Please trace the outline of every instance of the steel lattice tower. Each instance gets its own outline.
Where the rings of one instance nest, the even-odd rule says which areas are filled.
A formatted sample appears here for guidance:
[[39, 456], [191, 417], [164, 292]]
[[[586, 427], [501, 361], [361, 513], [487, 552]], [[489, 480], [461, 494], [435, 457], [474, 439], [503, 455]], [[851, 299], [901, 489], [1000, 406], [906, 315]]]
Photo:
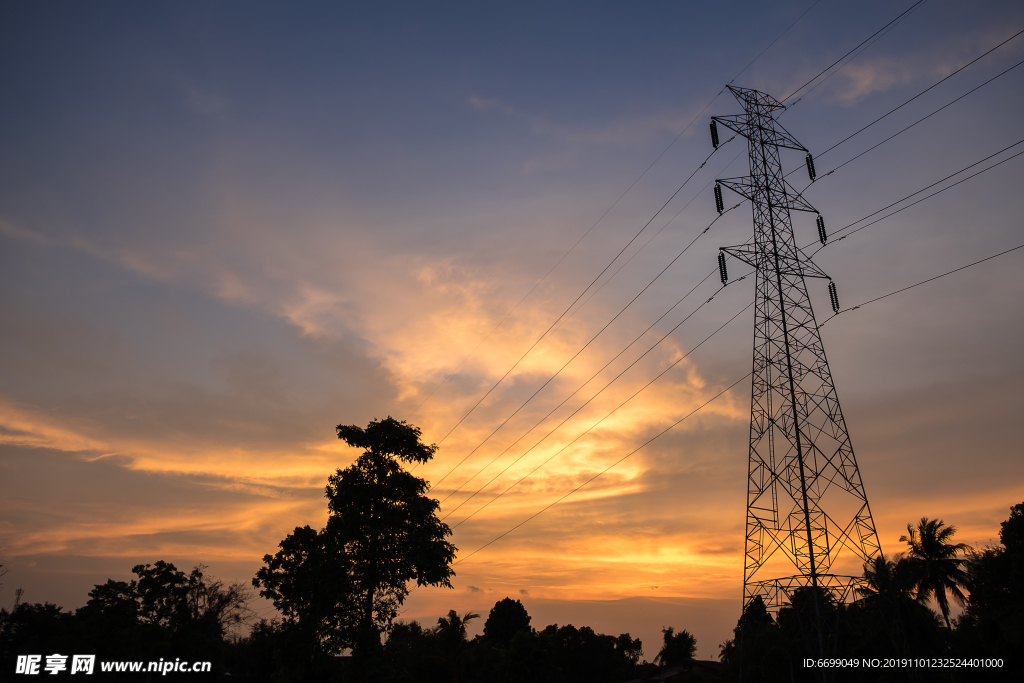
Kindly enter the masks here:
[[[753, 208], [754, 242], [720, 250], [756, 268], [756, 291], [744, 577], [744, 608], [759, 595], [769, 609], [776, 610], [802, 588], [812, 590], [817, 641], [824, 650], [820, 601], [846, 602], [863, 579], [850, 575], [881, 552], [868, 502], [808, 294], [805, 278], [829, 278], [796, 245], [790, 211], [818, 212], [784, 179], [780, 158], [780, 148], [807, 151], [772, 115], [786, 107], [771, 96], [758, 91], [728, 86], [746, 112], [740, 115], [712, 117], [712, 137], [717, 147], [717, 122], [748, 139], [750, 177], [721, 179], [718, 183], [749, 199]], [[823, 221], [818, 217], [820, 239], [825, 240]], [[835, 308], [837, 300], [830, 280], [829, 292]], [[716, 200], [721, 212], [721, 190], [716, 187]], [[813, 163], [808, 152], [807, 164], [813, 180]], [[725, 259], [720, 256], [725, 281]]]

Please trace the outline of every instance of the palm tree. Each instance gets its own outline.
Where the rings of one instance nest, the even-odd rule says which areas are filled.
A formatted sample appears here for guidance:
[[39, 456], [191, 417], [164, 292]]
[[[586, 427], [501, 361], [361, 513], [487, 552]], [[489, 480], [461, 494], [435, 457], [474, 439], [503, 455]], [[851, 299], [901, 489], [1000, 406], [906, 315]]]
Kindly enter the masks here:
[[[894, 648], [906, 658], [912, 658], [913, 642], [920, 655], [920, 647], [929, 640], [928, 632], [937, 630], [937, 615], [925, 606], [916, 601], [916, 583], [913, 562], [899, 553], [889, 560], [884, 554], [880, 554], [864, 566], [864, 584], [855, 589], [866, 609], [877, 617]], [[916, 672], [908, 672], [911, 680], [920, 680]]]
[[968, 579], [964, 566], [968, 559], [957, 555], [965, 555], [973, 549], [965, 543], [954, 544], [950, 542], [956, 531], [956, 526], [946, 526], [942, 520], [930, 520], [923, 516], [916, 528], [908, 524], [908, 535], [900, 537], [900, 541], [907, 543], [909, 547], [907, 560], [913, 573], [916, 591], [915, 599], [923, 604], [934, 598], [946, 623], [947, 630], [951, 632], [947, 591], [959, 605], [964, 606], [967, 599], [961, 589], [965, 587]]
[[914, 599], [915, 582], [911, 573], [909, 564], [902, 554], [898, 554], [889, 559], [884, 554], [880, 554], [874, 560], [864, 565], [864, 574], [865, 584], [855, 590], [866, 602], [891, 605]]
[[467, 630], [466, 625], [470, 620], [478, 618], [479, 614], [470, 611], [461, 616], [454, 610], [450, 610], [447, 617], [438, 618], [438, 625], [435, 630], [447, 655], [452, 672], [454, 683], [458, 683], [461, 677], [461, 656], [467, 643]]
[[676, 633], [673, 627], [663, 628], [663, 637], [664, 643], [654, 661], [660, 663], [662, 667], [685, 662], [694, 658], [696, 651], [696, 638], [684, 629]]

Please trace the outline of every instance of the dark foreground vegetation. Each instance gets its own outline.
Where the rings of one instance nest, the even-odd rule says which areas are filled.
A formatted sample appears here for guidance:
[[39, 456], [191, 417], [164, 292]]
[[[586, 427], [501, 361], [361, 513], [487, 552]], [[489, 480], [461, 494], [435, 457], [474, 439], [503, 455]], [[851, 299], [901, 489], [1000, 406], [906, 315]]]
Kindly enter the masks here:
[[[865, 581], [851, 604], [831, 605], [824, 594], [817, 596], [826, 634], [821, 642], [811, 635], [814, 593], [800, 590], [774, 617], [758, 599], [747, 606], [730, 639], [720, 646], [720, 662], [695, 662], [696, 641], [688, 631], [667, 628], [654, 661], [644, 661], [642, 643], [628, 634], [606, 635], [573, 625], [536, 627], [520, 601], [504, 598], [484, 618], [482, 635], [469, 639], [467, 626], [481, 615], [451, 611], [432, 625], [395, 620], [412, 586], [449, 586], [456, 549], [447, 540], [452, 531], [436, 517], [438, 503], [427, 496], [428, 485], [401, 465], [429, 461], [437, 447], [421, 444], [419, 429], [387, 417], [366, 427], [338, 426], [338, 437], [364, 451], [354, 464], [330, 477], [326, 492], [330, 516], [325, 528], [296, 527], [265, 560], [252, 586], [273, 602], [282, 617], [258, 621], [248, 606], [253, 588], [216, 581], [200, 565], [187, 573], [164, 561], [133, 567], [134, 580], [97, 584], [84, 607], [72, 612], [55, 605], [22, 603], [0, 611], [0, 681], [27, 679], [16, 673], [18, 655], [43, 655], [39, 675], [48, 655], [96, 654], [97, 667], [88, 680], [323, 681], [613, 683], [637, 680], [774, 682], [816, 680], [803, 660], [822, 656], [856, 661], [940, 658], [1001, 659], [1001, 668], [928, 669], [837, 668], [836, 681], [1024, 681], [1024, 503], [1014, 506], [1000, 530], [1000, 546], [977, 550], [953, 542], [956, 528], [928, 518], [909, 526], [903, 553], [879, 558], [864, 568]], [[211, 673], [104, 673], [99, 661], [211, 661]], [[959, 618], [951, 614], [951, 602], [964, 608]]]
[[[826, 657], [857, 661], [862, 666], [836, 669], [834, 681], [1024, 681], [1024, 502], [1010, 508], [1010, 517], [1000, 525], [1000, 546], [977, 551], [951, 541], [956, 529], [937, 520], [922, 519], [916, 526], [908, 524], [908, 534], [901, 539], [907, 550], [888, 559], [884, 555], [864, 568], [865, 583], [852, 603], [838, 606], [822, 599]], [[721, 646], [721, 660], [726, 664], [725, 679], [746, 681], [813, 681], [813, 671], [803, 668], [804, 658], [820, 658], [821, 646], [809, 636], [813, 595], [810, 588], [794, 595], [792, 601], [773, 618], [758, 599], [749, 604], [734, 630], [734, 637]], [[919, 666], [907, 669], [863, 668], [864, 660], [896, 661], [912, 659], [969, 660], [969, 664], [952, 670]], [[1002, 660], [998, 668], [978, 667], [978, 660]], [[960, 618], [951, 617], [951, 600], [964, 608]], [[938, 613], [928, 607], [937, 604]]]

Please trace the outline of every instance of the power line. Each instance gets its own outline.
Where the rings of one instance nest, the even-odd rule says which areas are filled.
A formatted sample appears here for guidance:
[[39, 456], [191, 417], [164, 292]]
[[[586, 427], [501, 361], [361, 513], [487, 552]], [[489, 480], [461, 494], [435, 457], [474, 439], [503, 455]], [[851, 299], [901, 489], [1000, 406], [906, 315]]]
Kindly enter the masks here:
[[476, 351], [537, 288], [593, 230], [625, 196], [677, 142], [682, 136], [704, 113], [725, 90], [723, 87], [690, 122], [627, 188], [573, 245], [533, 286], [527, 293], [495, 326], [459, 364], [456, 368], [447, 374], [442, 380], [418, 406], [413, 412], [414, 415], [433, 395]]
[[[876, 144], [844, 162], [818, 178], [820, 180], [832, 174], [844, 166], [874, 150], [878, 147], [890, 141], [894, 138], [919, 124], [948, 107], [970, 95], [981, 88], [1016, 68], [1024, 64], [1024, 59], [982, 83], [974, 88], [923, 117], [893, 134]], [[788, 176], [800, 169], [795, 169], [786, 175]], [[846, 141], [844, 140], [836, 144], [831, 149]]]
[[[486, 465], [480, 470], [472, 476], [465, 482], [449, 494], [441, 501], [442, 503], [460, 490], [465, 483], [467, 483], [477, 476], [479, 473], [488, 467], [502, 455], [515, 445], [524, 437], [528, 434], [541, 423], [549, 417], [553, 412], [559, 408], [574, 395], [587, 384], [591, 381], [602, 371], [606, 368], [623, 353], [637, 341], [658, 322], [666, 315], [683, 301], [693, 290], [690, 291], [690, 292], [678, 301], [667, 311], [663, 314], [642, 333], [629, 344], [624, 348], [614, 357], [599, 371], [565, 399], [560, 403], [550, 412], [537, 423], [526, 432], [518, 439], [500, 453]], [[611, 277], [606, 280], [585, 300], [576, 309], [569, 317], [564, 320], [562, 324], [573, 316], [592, 298], [606, 285], [613, 279], [617, 276], [618, 273], [640, 253], [647, 245], [670, 224], [680, 215], [682, 211], [686, 208], [705, 190], [714, 182], [713, 177], [701, 190], [682, 207], [677, 212], [672, 218], [668, 220], [659, 231], [653, 236], [639, 249], [635, 252], [613, 273]], [[726, 209], [718, 217], [713, 220], [711, 224], [700, 233], [683, 251], [683, 253], [695, 242], [697, 238], [698, 238], [709, 230], [712, 225], [723, 215], [734, 209], [739, 207], [742, 203], [739, 203]], [[435, 486], [441, 482], [444, 479], [448, 477], [451, 473], [465, 462], [472, 453], [476, 451], [484, 443], [482, 442], [475, 447], [471, 453], [465, 457], [454, 467], [439, 480]], [[556, 376], [565, 368], [572, 359], [579, 355], [579, 354], [584, 349], [582, 349], [578, 352], [568, 361], [556, 372]], [[488, 439], [510, 419], [514, 414], [508, 418], [485, 438], [484, 441]], [[537, 394], [541, 390], [539, 389], [535, 393], [516, 409], [516, 413]], [[723, 168], [727, 168], [738, 159], [742, 152], [740, 152]], [[715, 272], [710, 273], [703, 279], [701, 281], [697, 286], [701, 284], [711, 276]], [[735, 136], [720, 145], [720, 148], [732, 140]], [[625, 309], [624, 307], [615, 317], [617, 318]], [[545, 384], [544, 386], [554, 378], [553, 375]], [[604, 326], [607, 327], [615, 318], [613, 318], [610, 322]], [[664, 271], [664, 270], [655, 279], [656, 281]], [[653, 284], [653, 280], [647, 285]], [[676, 257], [677, 260], [682, 253]], [[591, 344], [587, 341], [587, 345]], [[541, 389], [545, 388], [542, 385]], [[558, 327], [554, 330], [557, 331]], [[633, 302], [631, 300], [630, 304]], [[627, 308], [629, 305], [627, 303]], [[602, 332], [604, 329], [602, 327]], [[591, 338], [591, 343], [593, 340]], [[696, 286], [693, 288], [696, 289]], [[583, 347], [586, 348], [586, 345]]]
[[[432, 488], [437, 486], [457, 469], [545, 388], [571, 363], [617, 320], [642, 295], [672, 266], [688, 251], [698, 239], [709, 231], [714, 224], [725, 212], [716, 217], [706, 228], [699, 233], [652, 279], [594, 335], [529, 397], [522, 403], [484, 439], [433, 485]], [[737, 207], [741, 204], [736, 204], [733, 208]]]
[[793, 103], [790, 107], [811, 94], [815, 90], [841, 71], [846, 66], [888, 33], [911, 14], [916, 8], [911, 8], [907, 13], [896, 20], [882, 32], [878, 34], [846, 61], [837, 69], [833, 71], [802, 95], [800, 99]]
[[[442, 503], [459, 491], [467, 484], [489, 467], [553, 414], [603, 372], [624, 353], [649, 332], [658, 323], [677, 307], [717, 271], [712, 270], [700, 281], [656, 320], [652, 323], [632, 341], [612, 358], [574, 391], [564, 399], [514, 442], [507, 447], [483, 467], [476, 472], [465, 482], [443, 499]], [[499, 475], [515, 464], [555, 430], [553, 430], [521, 455], [507, 467]], [[686, 316], [673, 330], [677, 328], [696, 312], [699, 307]], [[484, 488], [491, 483], [492, 479], [474, 493], [470, 498], [474, 497]], [[647, 353], [661, 342], [664, 337], [648, 349]]]
[[[703, 340], [692, 348], [685, 354], [667, 367], [660, 373], [635, 392], [628, 398], [582, 433], [538, 465], [532, 470], [458, 523], [453, 528], [458, 527], [497, 500], [530, 476], [595, 428], [655, 382], [689, 356], [753, 305], [753, 301], [742, 309]], [[617, 380], [628, 368], [614, 378]], [[714, 299], [714, 295], [704, 303], [708, 303]], [[725, 284], [716, 294], [725, 288]], [[637, 361], [636, 361], [628, 367], [632, 367]], [[580, 412], [578, 408], [576, 412]]]
[[590, 289], [653, 221], [678, 194], [715, 153], [717, 149], [712, 151], [700, 166], [696, 169], [692, 173], [658, 210], [611, 260], [594, 279], [558, 317], [549, 327], [479, 400], [459, 419], [437, 443], [442, 443], [501, 383], [532, 351], [548, 334], [555, 326]]
[[828, 67], [820, 72], [804, 84], [782, 99], [781, 102], [787, 101], [815, 80], [841, 62], [847, 57], [891, 25], [899, 20], [926, 0], [918, 0], [913, 5], [863, 41]]
[[[983, 58], [992, 52], [1024, 33], [1024, 30], [1021, 30], [976, 58], [965, 64], [956, 70], [919, 93], [904, 102], [833, 145], [815, 156], [819, 158], [823, 156], [840, 145], [884, 119], [915, 100]], [[984, 85], [995, 79], [991, 79], [982, 85]]]
[[[834, 244], [868, 227], [954, 187], [981, 174], [999, 166], [1024, 153], [1021, 151], [977, 172], [905, 206], [898, 209], [869, 223], [859, 227], [817, 249], [814, 254], [829, 245]], [[880, 209], [838, 230], [835, 234], [839, 234], [848, 230], [853, 226], [939, 184], [1012, 148], [1024, 143], [1023, 139], [1009, 146], [951, 174], [940, 180], [935, 182]]]
[[[620, 378], [655, 348], [659, 345], [702, 308], [713, 299], [715, 295], [703, 302], [675, 326], [648, 348], [645, 352], [635, 359], [625, 368], [610, 380], [586, 401], [575, 409], [575, 410], [563, 419], [530, 447], [511, 462], [457, 506], [445, 515], [444, 519], [450, 516], [467, 503], [479, 494], [499, 477], [520, 461], [582, 410]], [[608, 367], [616, 359], [626, 350], [624, 349], [582, 385], [571, 395], [565, 399], [522, 436], [516, 443], [528, 434], [557, 410]], [[714, 271], [708, 275], [685, 296], [687, 296], [691, 293], [712, 275]], [[470, 480], [482, 472], [486, 467], [480, 470], [470, 478]], [[497, 458], [492, 459], [488, 466], [498, 459]], [[596, 424], [590, 428], [596, 427]], [[502, 454], [508, 450], [507, 448]]]
[[[725, 88], [722, 88], [683, 129], [672, 141], [631, 184], [594, 223], [555, 264], [541, 279], [537, 281], [531, 289], [502, 319], [474, 349], [463, 360], [456, 368], [447, 374], [442, 380], [418, 406], [414, 411], [414, 415], [433, 395], [475, 352], [504, 322], [536, 289], [554, 270], [578, 245], [607, 215], [621, 200], [650, 170], [676, 143], [691, 126], [696, 122], [721, 94], [725, 92]], [[776, 43], [806, 15], [821, 0], [815, 0], [815, 2], [806, 10], [788, 27], [781, 33], [763, 50], [758, 55], [730, 80], [730, 84], [751, 66], [769, 49]], [[441, 442], [456, 428], [454, 427], [441, 438]], [[522, 359], [516, 363], [521, 362]]]
[[867, 305], [914, 288], [952, 274], [996, 258], [1020, 249], [1024, 248], [1024, 244], [1022, 244], [987, 257], [927, 279], [864, 302], [855, 306], [841, 310], [828, 318], [819, 325], [819, 328], [837, 316], [843, 313], [859, 309]]
[[[562, 322], [555, 332], [585, 306], [588, 302], [608, 284], [640, 253], [677, 218], [694, 201], [714, 182], [714, 177], [688, 201], [649, 239], [626, 260], [622, 263], [616, 271], [598, 287], [566, 318]], [[724, 166], [723, 170], [727, 168], [739, 158], [741, 151], [734, 159]], [[719, 148], [723, 147], [736, 138], [734, 136], [721, 144]], [[735, 206], [725, 211], [731, 211]]]
[[[1003, 149], [995, 153], [988, 156], [981, 160], [962, 169], [961, 169], [954, 173], [949, 175], [944, 178], [929, 185], [924, 188], [913, 193], [895, 202], [864, 217], [860, 219], [859, 220], [849, 224], [843, 228], [838, 231], [837, 230], [837, 235], [839, 231], [840, 232], [844, 231], [848, 229], [854, 225], [863, 221], [872, 216], [876, 215], [881, 212], [904, 201], [909, 198], [921, 193], [934, 186], [946, 181], [955, 176], [967, 170], [976, 166], [981, 163], [982, 163], [987, 160], [999, 155], [1000, 154], [1014, 147], [1023, 143], [1024, 143], [1024, 140], [1022, 140], [1020, 141]], [[966, 178], [962, 179], [956, 183], [953, 184], [949, 186], [927, 196], [905, 207], [903, 207], [887, 215], [880, 218], [873, 222], [866, 225], [862, 226], [838, 239], [828, 243], [829, 244], [834, 244], [839, 241], [840, 241], [846, 237], [859, 231], [860, 230], [875, 224], [875, 223], [879, 222], [884, 219], [890, 217], [896, 213], [898, 213], [898, 212], [915, 205], [920, 202], [932, 197], [953, 187], [980, 174], [992, 169], [999, 165], [1008, 161], [1011, 159], [1021, 155], [1024, 154], [1024, 151], [1022, 151], [1008, 158], [996, 163], [991, 166], [984, 169], [976, 173], [971, 175]], [[518, 458], [512, 463], [510, 465], [500, 472], [486, 484], [469, 498], [465, 501], [462, 503], [451, 512], [446, 515], [445, 517], [447, 518], [451, 514], [455, 512], [455, 510], [456, 510], [467, 502], [484, 488], [490, 484], [492, 482], [493, 482], [496, 477], [499, 476], [505, 472], [510, 467], [520, 460], [523, 456], [520, 456], [520, 458]], [[591, 401], [587, 400], [589, 401], [578, 408], [572, 415], [571, 415], [564, 420], [550, 432], [543, 438], [545, 438], [555, 431], [556, 430], [570, 418], [578, 412], [586, 405]], [[663, 340], [670, 334], [675, 331], [676, 328], [673, 328], [670, 332], [663, 337], [662, 338], [658, 343]], [[712, 298], [705, 302], [705, 304], [711, 301], [714, 297], [712, 297]], [[601, 391], [603, 391], [605, 387], [606, 388], [612, 383], [610, 382], [609, 384], [604, 387]], [[621, 374], [614, 379], [611, 381], [613, 382], [623, 373], [619, 373]], [[639, 357], [636, 362], [635, 360], [634, 363], [629, 366], [630, 367], [638, 361], [639, 361]], [[567, 445], [566, 447], [568, 447], [568, 445], [570, 445], [576, 441], [574, 439], [574, 441]], [[597, 426], [596, 425], [596, 424], [590, 428], [591, 429], [592, 429]], [[592, 399], [598, 394], [594, 394], [596, 395], [590, 399], [590, 400], [594, 400]], [[817, 253], [817, 251], [821, 251], [820, 250], [819, 248], [818, 250], [813, 253]], [[517, 482], [517, 483], [512, 486], [514, 486], [518, 484], [520, 482]], [[732, 208], [736, 208], [735, 205], [734, 207], [730, 207]], [[499, 495], [504, 495], [504, 493], [503, 493]], [[654, 347], [652, 346], [651, 348], [653, 349]], [[590, 430], [588, 429], [587, 431], [589, 432]], [[545, 465], [546, 463], [548, 461], [545, 461]], [[955, 271], [950, 271], [953, 272], [957, 272]], [[526, 453], [522, 454], [525, 455], [526, 455]], [[651, 349], [648, 350], [648, 351], [649, 352]], [[584, 434], [586, 433], [588, 432], [584, 432]], [[577, 439], [579, 438], [581, 437], [577, 437]], [[534, 445], [534, 446], [535, 447], [537, 444]], [[477, 513], [473, 513], [474, 515]], [[689, 317], [688, 315], [687, 320]], [[685, 322], [685, 318], [684, 321], [682, 322]], [[625, 371], [624, 369], [623, 374]], [[531, 449], [529, 450], [532, 450], [532, 446]], [[655, 347], [657, 345], [656, 343]], [[647, 353], [643, 354], [646, 355], [646, 354]], [[543, 418], [546, 419], [546, 418], [547, 417]], [[582, 435], [583, 434], [579, 435], [582, 436]], [[565, 448], [561, 449], [564, 450], [564, 449]], [[558, 453], [554, 454], [557, 455], [557, 454]], [[529, 473], [532, 474], [532, 473], [533, 472]], [[487, 505], [483, 506], [486, 507], [486, 506]], [[479, 510], [476, 511], [479, 512]], [[468, 518], [469, 517], [465, 518], [468, 519]], [[825, 247], [820, 247], [823, 248]], [[975, 264], [970, 264], [973, 265]], [[904, 290], [899, 290], [902, 291]], [[888, 296], [890, 295], [885, 295]], [[682, 324], [681, 322], [680, 325]], [[642, 355], [641, 358], [643, 357]], [[629, 369], [628, 367], [627, 370]], [[590, 381], [589, 379], [588, 382]], [[538, 444], [540, 443], [539, 441]], [[529, 452], [528, 450], [527, 453]], [[560, 450], [559, 453], [561, 452]], [[475, 474], [474, 477], [476, 476]], [[482, 509], [484, 508], [479, 508]]]
[[610, 465], [600, 472], [521, 522], [472, 552], [468, 555], [457, 560], [454, 565], [464, 561], [508, 535], [586, 486], [672, 429], [677, 426], [732, 389], [748, 377], [749, 373], [734, 382], [710, 399], [656, 435]]
[[[479, 444], [468, 454], [431, 487], [434, 488], [454, 472], [459, 467], [474, 453], [492, 436], [531, 400], [556, 376], [577, 356], [599, 335], [627, 308], [635, 301], [636, 297], [634, 299], [608, 322], [597, 335], [585, 344], [583, 348], [579, 351], [571, 358], [531, 396], [517, 408], [515, 412], [507, 418], [484, 439], [484, 441]], [[683, 210], [687, 207], [705, 190], [715, 181], [712, 179], [692, 198], [668, 221], [663, 225], [661, 229], [628, 259], [606, 280], [585, 300], [566, 318], [562, 322], [562, 324], [574, 315], [599, 291], [609, 282], [616, 277], [619, 272], [641, 251], [659, 234], [680, 215]], [[594, 376], [571, 394], [543, 418], [526, 432], [523, 435], [504, 450], [482, 469], [485, 469], [502, 455], [515, 445], [531, 431], [535, 428], [573, 396], [596, 376], [596, 373]], [[637, 341], [666, 315], [683, 301], [690, 294], [688, 293], [675, 304], [652, 324], [645, 332], [640, 335], [624, 348], [603, 367], [597, 374], [598, 374], [602, 371]], [[723, 215], [736, 208], [742, 204], [740, 203], [728, 208], [712, 221], [712, 223], [708, 226], [699, 234], [691, 242], [673, 261], [673, 263], [702, 235], [707, 232], [714, 223]], [[464, 484], [476, 477], [480, 473], [481, 469], [462, 485], [461, 485], [442, 500], [442, 503], [460, 490]], [[668, 266], [643, 289], [645, 290], [656, 280], [667, 270]], [[725, 167], [726, 168], [736, 161], [742, 153], [736, 155]], [[710, 277], [710, 273], [696, 286], [698, 286]], [[719, 147], [721, 148], [734, 138], [728, 140]], [[557, 331], [557, 326], [554, 331]], [[672, 262], [668, 265], [671, 266]], [[642, 294], [643, 290], [639, 293]]]

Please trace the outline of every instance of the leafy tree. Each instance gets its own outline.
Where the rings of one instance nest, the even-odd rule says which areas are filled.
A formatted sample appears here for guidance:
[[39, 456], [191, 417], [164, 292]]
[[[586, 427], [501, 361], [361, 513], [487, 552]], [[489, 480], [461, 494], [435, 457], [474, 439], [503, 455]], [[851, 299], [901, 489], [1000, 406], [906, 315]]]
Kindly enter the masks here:
[[724, 642], [720, 647], [720, 659], [725, 665], [725, 680], [740, 680], [748, 682], [790, 681], [791, 660], [796, 657], [793, 640], [784, 635], [773, 619], [761, 597], [756, 595], [746, 606], [733, 632], [734, 637]]
[[257, 573], [252, 585], [260, 589], [260, 596], [271, 599], [286, 621], [282, 628], [299, 641], [289, 652], [282, 655], [289, 666], [299, 672], [323, 664], [327, 657], [351, 645], [352, 635], [357, 625], [358, 607], [352, 576], [353, 559], [335, 537], [324, 530], [318, 531], [308, 526], [298, 527], [279, 544], [280, 550], [274, 555], [263, 556], [264, 565]]
[[696, 651], [696, 638], [685, 629], [676, 634], [673, 627], [663, 628], [663, 646], [655, 658], [655, 662], [665, 666], [681, 663], [694, 658]]
[[420, 623], [414, 620], [409, 622], [399, 622], [392, 625], [385, 646], [385, 658], [390, 680], [415, 681], [419, 683], [447, 681], [450, 677], [445, 656], [438, 641], [436, 629], [424, 629]]
[[101, 616], [110, 623], [129, 628], [138, 625], [140, 607], [138, 597], [138, 586], [137, 581], [126, 582], [109, 579], [106, 583], [96, 585], [93, 590], [89, 592], [89, 601], [83, 609], [85, 613], [93, 613]]
[[1014, 553], [1024, 552], [1024, 502], [1010, 507], [1010, 517], [1000, 524], [1000, 531], [999, 533], [1000, 541], [1007, 551]]
[[937, 603], [948, 630], [952, 630], [949, 617], [948, 591], [957, 603], [964, 606], [967, 600], [962, 590], [967, 584], [968, 578], [964, 567], [967, 557], [957, 557], [966, 554], [972, 550], [966, 543], [949, 543], [956, 531], [956, 526], [946, 526], [942, 520], [932, 520], [922, 517], [917, 527], [907, 524], [908, 535], [900, 537], [900, 541], [909, 544], [908, 559], [914, 575], [916, 590], [915, 598], [923, 604], [934, 597]]
[[115, 601], [131, 596], [132, 587], [138, 604], [137, 617], [145, 624], [162, 626], [178, 632], [190, 631], [217, 639], [248, 620], [250, 614], [248, 607], [249, 595], [242, 584], [227, 584], [205, 576], [205, 565], [197, 565], [188, 575], [162, 560], [153, 565], [136, 565], [131, 571], [139, 577], [137, 583], [110, 582], [92, 592], [101, 600], [110, 598], [112, 592], [120, 592]]
[[520, 600], [512, 600], [509, 596], [495, 603], [489, 614], [484, 626], [483, 632], [485, 639], [502, 644], [507, 645], [518, 631], [525, 629], [529, 629], [531, 618]]
[[496, 679], [504, 683], [553, 683], [564, 679], [553, 662], [548, 639], [533, 629], [525, 629], [517, 632], [509, 643], [507, 650], [502, 652]]
[[868, 603], [889, 606], [903, 603], [914, 600], [915, 581], [910, 563], [900, 554], [890, 560], [880, 553], [873, 561], [864, 564], [864, 585], [856, 589], [856, 593]]
[[420, 429], [390, 417], [370, 422], [366, 429], [351, 425], [338, 425], [338, 437], [363, 452], [352, 465], [330, 476], [326, 490], [330, 515], [326, 527], [319, 532], [309, 528], [297, 529], [280, 544], [281, 550], [274, 556], [267, 556], [253, 583], [283, 611], [285, 617], [304, 629], [319, 652], [332, 654], [344, 647], [352, 647], [355, 663], [364, 676], [376, 668], [382, 652], [381, 633], [387, 631], [409, 591], [408, 583], [449, 587], [456, 547], [445, 540], [452, 531], [435, 516], [440, 503], [427, 497], [428, 483], [405, 470], [400, 463], [424, 463], [431, 459], [438, 446], [420, 443]]
[[425, 495], [429, 489], [428, 483], [404, 470], [400, 463], [425, 463], [432, 458], [438, 446], [421, 444], [419, 428], [390, 418], [371, 422], [365, 430], [353, 425], [337, 427], [338, 437], [353, 447], [365, 449], [354, 464], [330, 477], [326, 493], [330, 515], [327, 530], [352, 559], [351, 576], [359, 606], [358, 637], [353, 646], [356, 651], [375, 652], [380, 648], [380, 633], [389, 626], [408, 593], [407, 584], [451, 587], [452, 568], [456, 547], [445, 540], [452, 531], [435, 516], [440, 503]]
[[[959, 648], [963, 656], [1004, 659], [1004, 674], [1008, 680], [1024, 680], [1024, 502], [1010, 507], [1010, 517], [1002, 523], [1000, 533], [1001, 547], [991, 547], [971, 554], [966, 567], [968, 578], [969, 601], [964, 613], [958, 621], [956, 635]], [[961, 678], [971, 679], [967, 671]], [[976, 678], [981, 681], [980, 673]]]

